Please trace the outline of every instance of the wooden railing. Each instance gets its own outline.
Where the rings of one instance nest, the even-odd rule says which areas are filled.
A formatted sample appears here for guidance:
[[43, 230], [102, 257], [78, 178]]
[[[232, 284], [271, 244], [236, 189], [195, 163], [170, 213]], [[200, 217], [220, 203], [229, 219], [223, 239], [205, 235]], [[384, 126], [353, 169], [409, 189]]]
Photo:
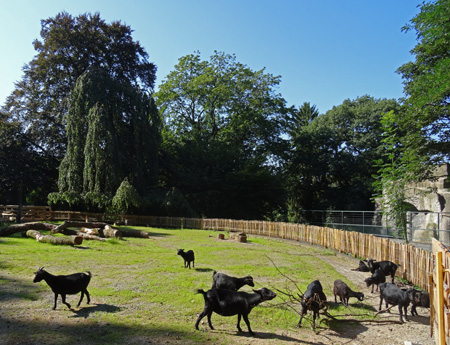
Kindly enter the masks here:
[[[51, 219], [51, 206], [22, 206], [22, 214], [21, 221], [47, 221]], [[19, 208], [17, 205], [0, 205], [0, 212], [2, 221], [14, 221], [16, 220]]]

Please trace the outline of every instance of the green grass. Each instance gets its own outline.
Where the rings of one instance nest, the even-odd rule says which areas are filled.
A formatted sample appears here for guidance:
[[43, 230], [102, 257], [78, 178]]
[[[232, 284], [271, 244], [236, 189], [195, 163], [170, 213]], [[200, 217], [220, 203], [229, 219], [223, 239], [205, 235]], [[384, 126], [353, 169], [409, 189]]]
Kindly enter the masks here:
[[[137, 229], [151, 232], [149, 239], [126, 238], [122, 240], [111, 239], [104, 242], [84, 240], [82, 247], [57, 246], [15, 236], [0, 239], [0, 321], [8, 321], [8, 339], [12, 342], [27, 334], [27, 341], [48, 344], [75, 343], [90, 344], [136, 344], [152, 342], [191, 344], [236, 344], [236, 317], [224, 317], [214, 314], [212, 320], [217, 331], [210, 331], [206, 323], [200, 325], [201, 331], [194, 330], [194, 323], [204, 304], [202, 296], [194, 292], [199, 288], [206, 290], [211, 287], [213, 269], [235, 276], [252, 275], [256, 284], [255, 288], [266, 287], [284, 290], [295, 290], [294, 286], [284, 275], [295, 281], [302, 292], [312, 280], [319, 279], [322, 283], [328, 299], [332, 299], [332, 284], [335, 279], [341, 279], [354, 286], [318, 256], [336, 255], [333, 251], [302, 245], [298, 243], [250, 236], [247, 244], [234, 241], [217, 239], [217, 232], [194, 230], [173, 230], [133, 227]], [[52, 274], [66, 274], [83, 271], [91, 271], [93, 277], [88, 289], [91, 295], [91, 304], [87, 305], [85, 299], [77, 309], [79, 295], [66, 298], [74, 310], [68, 310], [59, 297], [57, 310], [53, 312], [53, 294], [45, 282], [32, 284], [34, 273], [42, 265]], [[250, 314], [251, 325], [254, 331], [263, 335], [281, 331], [300, 332], [295, 327], [298, 321], [298, 314], [282, 305], [282, 299], [278, 297], [257, 307]], [[195, 250], [195, 269], [184, 269], [182, 257], [175, 255], [179, 248]], [[332, 313], [341, 314], [345, 307], [336, 306], [331, 309]], [[24, 313], [22, 318], [14, 317], [16, 309]], [[242, 320], [243, 335], [246, 340], [247, 328]], [[243, 290], [250, 291], [247, 285]]]

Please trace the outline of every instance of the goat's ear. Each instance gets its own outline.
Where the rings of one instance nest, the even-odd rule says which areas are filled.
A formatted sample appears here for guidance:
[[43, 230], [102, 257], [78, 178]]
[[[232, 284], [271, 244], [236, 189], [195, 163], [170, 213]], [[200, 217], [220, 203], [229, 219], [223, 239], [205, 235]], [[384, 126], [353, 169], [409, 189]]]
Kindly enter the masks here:
[[261, 295], [262, 292], [259, 290], [252, 289], [254, 292]]

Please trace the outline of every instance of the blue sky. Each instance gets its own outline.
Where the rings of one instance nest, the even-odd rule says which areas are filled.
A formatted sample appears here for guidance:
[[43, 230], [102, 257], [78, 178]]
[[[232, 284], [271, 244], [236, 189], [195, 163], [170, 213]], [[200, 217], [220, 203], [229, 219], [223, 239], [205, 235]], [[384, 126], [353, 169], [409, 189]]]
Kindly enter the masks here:
[[236, 55], [236, 60], [254, 70], [265, 68], [265, 72], [281, 76], [282, 81], [277, 91], [285, 98], [288, 104], [298, 106], [305, 102], [314, 103], [322, 114], [347, 99], [353, 99], [366, 94], [378, 98], [399, 98], [403, 96], [403, 88], [401, 76], [395, 73], [396, 69], [413, 58], [409, 52], [416, 44], [415, 32], [405, 33], [400, 30], [420, 11], [417, 7], [423, 0], [229, 0], [225, 1], [213, 0], [130, 0], [126, 1], [106, 0], [40, 0], [2, 1], [0, 8], [0, 45], [2, 49], [0, 56], [0, 105], [4, 102], [22, 76], [22, 67], [36, 55], [32, 45], [33, 40], [40, 37], [40, 20], [55, 16], [58, 12], [65, 11], [75, 16], [87, 12], [100, 12], [102, 18], [108, 22], [119, 20], [134, 29], [133, 38], [141, 42], [149, 55], [149, 60], [158, 66], [156, 88], [174, 66], [179, 58], [199, 50], [203, 59], [209, 59], [215, 50]]

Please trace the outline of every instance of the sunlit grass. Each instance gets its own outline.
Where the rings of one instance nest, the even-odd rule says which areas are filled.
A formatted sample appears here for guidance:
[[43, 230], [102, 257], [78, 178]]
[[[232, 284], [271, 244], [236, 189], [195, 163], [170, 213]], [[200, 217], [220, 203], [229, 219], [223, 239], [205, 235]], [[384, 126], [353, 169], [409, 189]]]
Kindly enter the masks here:
[[[153, 340], [175, 337], [188, 344], [234, 344], [233, 335], [235, 331], [236, 317], [229, 318], [213, 315], [213, 323], [216, 328], [226, 330], [226, 335], [209, 332], [206, 324], [201, 325], [202, 332], [194, 331], [195, 320], [203, 308], [203, 296], [194, 293], [196, 289], [210, 289], [214, 269], [237, 277], [252, 275], [255, 281], [255, 289], [263, 287], [283, 290], [296, 288], [289, 279], [293, 280], [301, 291], [305, 291], [308, 284], [315, 279], [321, 280], [326, 296], [332, 296], [332, 284], [335, 279], [345, 279], [320, 257], [336, 254], [332, 251], [304, 245], [295, 242], [249, 236], [248, 243], [217, 239], [217, 232], [194, 230], [175, 230], [135, 227], [150, 233], [150, 239], [126, 238], [122, 240], [109, 239], [105, 242], [85, 240], [81, 247], [59, 246], [37, 242], [29, 238], [22, 238], [18, 234], [0, 240], [0, 309], [5, 296], [21, 300], [21, 307], [27, 306], [32, 314], [27, 316], [26, 328], [32, 328], [35, 333], [29, 342], [38, 342], [49, 334], [49, 329], [41, 329], [40, 325], [65, 329], [65, 333], [54, 338], [52, 344], [77, 342], [87, 344], [130, 343], [130, 339], [140, 339], [151, 334]], [[92, 279], [88, 289], [91, 295], [91, 306], [84, 300], [79, 309], [69, 310], [59, 300], [57, 311], [50, 311], [53, 304], [53, 294], [45, 282], [32, 284], [34, 273], [41, 265], [52, 274], [66, 274], [84, 271], [92, 272]], [[273, 332], [283, 330], [297, 331], [298, 313], [282, 305], [282, 301], [279, 297], [254, 309], [250, 316], [252, 327], [255, 332]], [[183, 258], [176, 255], [179, 248], [195, 250], [195, 269], [184, 268]], [[52, 319], [53, 315], [66, 315], [67, 319], [63, 325]], [[68, 296], [68, 301], [74, 308], [79, 300], [78, 296]], [[18, 339], [23, 329], [11, 332], [11, 339]], [[344, 313], [343, 307], [336, 307], [331, 313]], [[78, 327], [80, 319], [85, 323], [85, 328]], [[98, 330], [107, 324], [107, 332]], [[252, 291], [247, 285], [243, 291]], [[242, 321], [244, 332], [246, 327]]]

